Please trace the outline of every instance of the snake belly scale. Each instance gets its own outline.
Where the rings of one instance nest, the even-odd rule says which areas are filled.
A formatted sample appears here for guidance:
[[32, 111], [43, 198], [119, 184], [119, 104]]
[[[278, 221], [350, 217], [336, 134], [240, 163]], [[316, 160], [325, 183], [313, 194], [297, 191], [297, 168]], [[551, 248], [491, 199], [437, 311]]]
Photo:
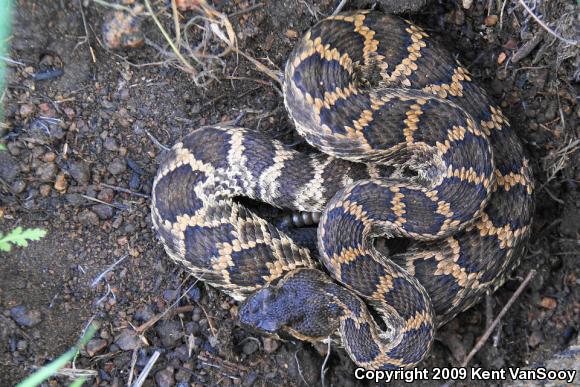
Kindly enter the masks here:
[[[286, 63], [284, 86], [285, 105], [300, 135], [321, 152], [301, 153], [250, 129], [226, 126], [203, 127], [193, 131], [164, 155], [154, 182], [152, 197], [152, 222], [169, 256], [202, 280], [243, 302], [239, 315], [240, 321], [268, 332], [284, 331], [302, 340], [317, 341], [337, 333], [354, 363], [373, 370], [415, 366], [429, 353], [436, 328], [478, 301], [484, 293], [499, 287], [517, 263], [529, 234], [533, 207], [533, 182], [531, 170], [519, 141], [501, 111], [471, 79], [470, 74], [420, 28], [406, 20], [376, 12], [359, 11], [340, 14], [321, 21], [303, 36]], [[242, 196], [283, 209], [322, 213], [317, 230], [317, 249], [307, 249], [289, 230], [265, 219], [239, 201]], [[377, 238], [403, 238], [409, 242], [405, 251], [377, 249]]]

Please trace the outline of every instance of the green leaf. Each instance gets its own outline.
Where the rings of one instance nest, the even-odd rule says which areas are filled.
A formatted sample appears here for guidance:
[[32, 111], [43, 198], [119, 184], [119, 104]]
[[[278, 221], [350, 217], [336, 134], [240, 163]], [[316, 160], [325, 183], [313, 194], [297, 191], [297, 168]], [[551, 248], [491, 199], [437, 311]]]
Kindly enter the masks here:
[[6, 150], [6, 146], [5, 145], [0, 143], [0, 151], [2, 151]]
[[4, 251], [7, 252], [11, 251], [12, 245], [13, 244], [17, 246], [24, 247], [28, 246], [28, 241], [35, 241], [39, 240], [46, 235], [46, 230], [37, 228], [29, 229], [22, 229], [22, 227], [17, 227], [4, 236], [0, 232], [0, 251]]
[[64, 366], [78, 353], [80, 346], [84, 345], [93, 337], [97, 330], [95, 325], [91, 324], [77, 344], [68, 351], [47, 365], [46, 365], [19, 383], [16, 387], [34, 387], [39, 385], [44, 381], [54, 375], [54, 373]]

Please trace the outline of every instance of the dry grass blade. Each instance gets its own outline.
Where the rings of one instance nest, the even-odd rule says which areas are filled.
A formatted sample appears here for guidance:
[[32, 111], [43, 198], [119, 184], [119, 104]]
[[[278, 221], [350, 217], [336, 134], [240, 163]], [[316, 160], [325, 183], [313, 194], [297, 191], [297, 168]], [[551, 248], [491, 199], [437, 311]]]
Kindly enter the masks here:
[[547, 176], [546, 184], [555, 178], [558, 173], [567, 167], [572, 155], [580, 149], [580, 139], [570, 139], [567, 145], [555, 151], [550, 153], [542, 159], [542, 163]]
[[183, 66], [183, 70], [193, 75], [195, 80], [198, 73], [196, 69], [185, 59], [178, 48], [173, 41], [163, 26], [154, 12], [152, 8], [149, 0], [144, 0], [144, 3], [147, 9], [155, 23], [158, 28], [178, 59]]
[[270, 69], [257, 60], [251, 56], [237, 49], [236, 48], [236, 52], [241, 55], [252, 63], [261, 72], [265, 74], [279, 84], [282, 85], [283, 82], [281, 76], [274, 71]]
[[567, 44], [572, 45], [578, 45], [578, 41], [574, 40], [567, 39], [559, 35], [536, 15], [524, 0], [518, 0], [519, 4], [521, 4], [529, 15], [545, 30], [550, 34], [561, 41]]
[[160, 355], [160, 351], [155, 351], [147, 363], [139, 376], [135, 382], [132, 386], [133, 387], [141, 387], [145, 381], [150, 372]]

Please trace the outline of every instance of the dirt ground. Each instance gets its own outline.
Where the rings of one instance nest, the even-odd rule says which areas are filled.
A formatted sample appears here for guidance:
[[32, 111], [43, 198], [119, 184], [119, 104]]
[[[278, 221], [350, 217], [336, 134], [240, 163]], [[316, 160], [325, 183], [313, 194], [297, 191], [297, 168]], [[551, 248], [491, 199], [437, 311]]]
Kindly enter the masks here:
[[[89, 372], [93, 384], [119, 386], [135, 380], [155, 351], [160, 355], [149, 374], [148, 385], [319, 385], [327, 347], [277, 339], [246, 330], [236, 322], [237, 305], [232, 300], [188, 276], [186, 272], [169, 261], [151, 229], [148, 197], [162, 144], [169, 146], [196, 127], [241, 118], [241, 125], [265, 131], [288, 143], [297, 141], [276, 84], [242, 55], [231, 54], [193, 66], [213, 73], [214, 80], [206, 87], [196, 86], [189, 74], [171, 65], [177, 63], [151, 18], [143, 16], [144, 47], [111, 51], [103, 46], [101, 29], [105, 15], [112, 10], [100, 2], [20, 0], [16, 4], [6, 92], [2, 98], [6, 115], [0, 136], [7, 149], [0, 153], [0, 230], [5, 232], [17, 226], [45, 228], [49, 233], [42, 240], [0, 256], [0, 385], [11, 385], [71, 347], [91, 320], [100, 323], [100, 330], [75, 361], [73, 373]], [[580, 190], [578, 77], [579, 50], [543, 30], [516, 1], [475, 1], [467, 10], [463, 5], [471, 1], [434, 1], [410, 17], [453, 51], [500, 105], [523, 141], [536, 171], [537, 207], [530, 246], [510, 281], [488, 298], [441, 329], [424, 367], [457, 366], [483, 333], [490, 316], [496, 316], [530, 270], [538, 272], [487, 343], [470, 364], [492, 369], [508, 366], [524, 366], [543, 359], [577, 341], [580, 318], [580, 274], [579, 263]], [[240, 51], [252, 56], [271, 69], [281, 68], [298, 37], [321, 18], [332, 13], [338, 2], [215, 0], [214, 8], [230, 18]], [[573, 26], [578, 8], [574, 0], [528, 1], [559, 36], [577, 41]], [[326, 364], [325, 385], [359, 385], [352, 375], [354, 367], [344, 352], [334, 346]], [[162, 25], [174, 34], [170, 1], [152, 2]], [[208, 53], [223, 51], [223, 44], [214, 35], [207, 45]], [[59, 375], [50, 385], [69, 384], [69, 379]], [[197, 15], [195, 11], [182, 12], [183, 23]]]

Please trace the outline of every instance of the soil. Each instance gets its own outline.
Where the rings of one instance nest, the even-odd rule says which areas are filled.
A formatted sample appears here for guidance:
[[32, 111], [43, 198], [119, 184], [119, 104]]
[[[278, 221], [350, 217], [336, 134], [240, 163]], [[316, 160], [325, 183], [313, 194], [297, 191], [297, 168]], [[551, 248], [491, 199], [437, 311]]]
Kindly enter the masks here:
[[[237, 304], [232, 300], [191, 277], [167, 259], [151, 228], [148, 198], [162, 144], [170, 146], [196, 127], [240, 118], [240, 125], [265, 131], [288, 143], [297, 141], [276, 84], [241, 55], [230, 54], [212, 62], [215, 79], [207, 87], [196, 86], [188, 73], [171, 65], [170, 51], [152, 20], [143, 16], [144, 47], [110, 51], [102, 45], [101, 24], [111, 9], [95, 2], [20, 0], [15, 7], [10, 60], [4, 101], [5, 119], [0, 134], [7, 149], [0, 153], [0, 230], [5, 233], [17, 226], [45, 228], [49, 233], [41, 240], [0, 255], [0, 385], [12, 385], [72, 346], [90, 321], [101, 324], [97, 333], [74, 363], [75, 369], [92, 371], [91, 384], [118, 386], [135, 380], [155, 351], [160, 353], [145, 383], [161, 385], [355, 385], [362, 384], [353, 378], [354, 367], [342, 349], [332, 347], [323, 382], [320, 373], [328, 347], [269, 337], [245, 329], [236, 322]], [[580, 166], [578, 148], [578, 51], [543, 31], [517, 2], [485, 1], [444, 2], [432, 1], [417, 14], [407, 15], [448, 47], [501, 106], [526, 147], [536, 172], [537, 206], [530, 246], [510, 281], [485, 300], [456, 318], [440, 330], [433, 349], [421, 367], [458, 366], [485, 330], [487, 320], [497, 315], [526, 275], [535, 269], [535, 277], [470, 364], [488, 369], [531, 364], [565, 348], [577, 339], [580, 317], [579, 227], [580, 223]], [[299, 36], [340, 3], [326, 0], [313, 4], [303, 0], [261, 1], [214, 1], [215, 10], [230, 16], [239, 49], [273, 69], [281, 68]], [[556, 22], [577, 13], [576, 2], [561, 0], [543, 3], [529, 1], [558, 34], [569, 37], [570, 25]], [[172, 32], [171, 2], [152, 2], [164, 26]], [[71, 379], [58, 375], [49, 385], [69, 384]], [[216, 52], [224, 48], [213, 38], [207, 49]], [[195, 11], [183, 12], [184, 21], [195, 16]]]

